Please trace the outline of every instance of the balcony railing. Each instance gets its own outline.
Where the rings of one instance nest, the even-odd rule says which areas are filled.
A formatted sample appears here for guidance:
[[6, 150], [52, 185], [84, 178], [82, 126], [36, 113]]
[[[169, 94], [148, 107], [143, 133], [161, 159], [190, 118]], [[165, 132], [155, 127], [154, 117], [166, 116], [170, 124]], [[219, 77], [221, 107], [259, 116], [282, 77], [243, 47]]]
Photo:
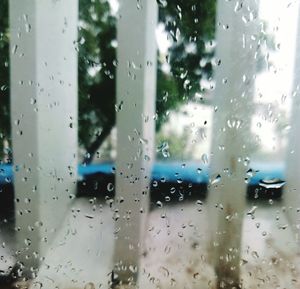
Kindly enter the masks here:
[[[155, 31], [157, 25], [158, 9], [156, 1], [140, 1], [121, 0], [118, 13], [117, 34], [118, 45], [117, 52], [117, 155], [114, 173], [111, 169], [112, 164], [78, 166], [77, 141], [78, 116], [77, 47], [78, 0], [51, 1], [10, 0], [10, 72], [13, 166], [5, 165], [0, 168], [0, 183], [13, 182], [15, 203], [16, 249], [16, 259], [22, 270], [21, 276], [35, 278], [39, 269], [46, 264], [50, 246], [55, 239], [76, 196], [77, 182], [83, 196], [85, 187], [102, 175], [105, 186], [113, 180], [115, 189], [114, 202], [114, 250], [112, 254], [112, 279], [114, 283], [135, 284], [138, 280], [142, 251], [151, 199], [156, 193], [155, 181], [172, 187], [185, 191], [187, 197], [193, 186], [198, 189], [192, 193], [198, 198], [198, 190], [208, 190], [206, 199], [209, 224], [208, 242], [215, 245], [212, 257], [218, 288], [240, 287], [240, 278], [244, 214], [247, 209], [246, 196], [256, 199], [258, 195], [270, 198], [281, 197], [285, 206], [293, 208], [286, 211], [295, 240], [298, 236], [299, 216], [299, 195], [296, 189], [300, 187], [298, 175], [300, 149], [298, 145], [299, 127], [299, 57], [295, 58], [294, 101], [288, 152], [285, 164], [245, 164], [249, 151], [247, 143], [249, 137], [254, 89], [256, 57], [258, 44], [258, 5], [256, 1], [217, 1], [217, 42], [215, 75], [216, 85], [212, 102], [215, 109], [213, 124], [213, 137], [209, 169], [192, 163], [181, 169], [178, 163], [164, 165], [154, 161], [156, 70], [157, 54]], [[27, 22], [31, 23], [29, 33]]]

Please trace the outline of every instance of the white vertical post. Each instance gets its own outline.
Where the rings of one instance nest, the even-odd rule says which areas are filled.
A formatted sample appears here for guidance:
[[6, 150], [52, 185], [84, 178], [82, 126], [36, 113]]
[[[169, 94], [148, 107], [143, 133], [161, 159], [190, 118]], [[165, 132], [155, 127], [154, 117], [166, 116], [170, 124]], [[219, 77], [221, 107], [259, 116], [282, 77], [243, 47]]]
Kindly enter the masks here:
[[151, 173], [151, 168], [154, 156], [153, 150], [154, 142], [154, 123], [156, 87], [156, 61], [157, 57], [155, 33], [158, 9], [155, 0], [143, 0], [137, 1], [121, 0], [120, 4], [117, 31], [118, 43], [117, 94], [117, 150], [116, 173], [116, 197], [118, 209], [116, 225], [115, 264], [114, 277], [127, 284], [131, 279], [135, 283], [138, 270], [142, 236], [149, 204], [149, 194], [148, 190]]
[[16, 206], [17, 250], [18, 254], [17, 258], [24, 266], [25, 272], [34, 271], [38, 266], [46, 250], [63, 218], [70, 200], [70, 195], [75, 193], [76, 185], [77, 163], [77, 53], [75, 45], [77, 40], [77, 28], [78, 6], [77, 0], [54, 1], [50, 0], [41, 1], [29, 0], [10, 0], [10, 53], [11, 75], [11, 113], [15, 194]]
[[241, 236], [242, 226], [246, 195], [246, 185], [245, 180], [248, 163], [250, 126], [254, 83], [256, 42], [255, 25], [257, 14], [257, 5], [255, 1], [231, 1], [219, 0], [217, 6], [217, 30], [216, 39], [217, 43], [216, 58], [217, 67], [215, 73], [216, 85], [214, 97], [215, 114], [214, 116], [212, 149], [210, 175], [211, 179], [209, 191], [208, 201], [213, 250], [213, 263], [217, 276], [217, 288], [228, 288], [239, 287], [239, 271]]
[[300, 204], [300, 180], [299, 176], [300, 164], [300, 148], [299, 144], [300, 136], [300, 55], [299, 51], [300, 47], [300, 6], [298, 3], [298, 17], [296, 41], [295, 54], [293, 87], [292, 90], [293, 95], [292, 114], [290, 120], [290, 124], [291, 128], [289, 134], [289, 140], [286, 161], [286, 182], [285, 191], [283, 195], [284, 202], [287, 207], [287, 216], [298, 243], [300, 240], [300, 210], [299, 212]]

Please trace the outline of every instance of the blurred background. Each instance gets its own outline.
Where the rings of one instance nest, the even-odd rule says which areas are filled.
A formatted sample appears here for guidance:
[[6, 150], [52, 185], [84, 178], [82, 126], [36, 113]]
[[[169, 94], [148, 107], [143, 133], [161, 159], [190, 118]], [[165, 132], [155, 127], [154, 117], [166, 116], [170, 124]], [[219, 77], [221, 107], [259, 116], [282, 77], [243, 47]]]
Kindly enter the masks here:
[[[298, 145], [299, 73], [298, 69], [299, 1], [235, 0], [169, 0], [133, 1], [134, 5], [126, 0], [80, 0], [73, 3], [47, 0], [45, 4], [27, 0], [22, 4], [16, 0], [0, 0], [0, 240], [0, 288], [114, 288], [198, 288], [300, 288], [299, 273], [299, 248]], [[49, 79], [74, 90], [60, 91]], [[57, 34], [66, 35], [68, 50], [64, 51], [64, 37]], [[127, 82], [123, 80], [123, 69], [127, 69]], [[47, 49], [47, 38], [54, 39]]]
[[[156, 37], [158, 48], [157, 89], [156, 111], [157, 115], [156, 126], [156, 142], [158, 147], [165, 142], [170, 146], [170, 155], [166, 158], [157, 151], [157, 158], [164, 160], [168, 158], [181, 161], [191, 159], [200, 161], [203, 154], [209, 155], [210, 146], [213, 105], [211, 100], [215, 84], [212, 74], [216, 42], [215, 37], [215, 19], [216, 1], [208, 1], [180, 3], [175, 1], [170, 2], [159, 2], [159, 20], [156, 30]], [[116, 108], [116, 69], [117, 63], [116, 54], [117, 44], [116, 33], [117, 1], [96, 1], [80, 0], [79, 7], [78, 41], [76, 45], [79, 53], [78, 77], [79, 85], [79, 147], [81, 161], [97, 162], [115, 159], [116, 136], [114, 131]], [[251, 124], [251, 132], [255, 141], [251, 154], [256, 158], [279, 158], [283, 156], [286, 143], [285, 135], [289, 129], [288, 121], [290, 114], [291, 99], [290, 95], [292, 88], [295, 37], [290, 37], [296, 33], [297, 10], [293, 1], [290, 5], [277, 1], [271, 11], [265, 1], [261, 1], [259, 10], [261, 41], [257, 66], [254, 100], [254, 108]], [[11, 147], [9, 112], [9, 52], [8, 1], [2, 1], [1, 6], [1, 149], [3, 163], [10, 159]]]

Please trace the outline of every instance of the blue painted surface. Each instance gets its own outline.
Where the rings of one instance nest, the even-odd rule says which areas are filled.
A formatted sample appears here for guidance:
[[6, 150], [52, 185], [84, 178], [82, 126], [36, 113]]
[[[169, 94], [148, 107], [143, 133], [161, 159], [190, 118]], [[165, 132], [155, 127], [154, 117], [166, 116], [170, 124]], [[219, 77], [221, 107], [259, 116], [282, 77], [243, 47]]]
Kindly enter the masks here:
[[0, 165], [0, 184], [4, 184], [11, 183], [13, 179], [13, 174], [12, 165]]
[[[199, 163], [193, 162], [182, 163], [173, 161], [175, 162], [155, 162], [152, 173], [152, 180], [156, 181], [160, 181], [163, 179], [167, 182], [173, 182], [182, 181], [200, 184], [207, 184], [209, 180], [209, 170], [208, 166], [199, 166]], [[249, 183], [251, 185], [258, 185], [261, 180], [266, 180], [277, 179], [284, 180], [285, 176], [284, 175], [285, 169], [283, 163], [254, 163], [251, 167], [253, 171]], [[114, 163], [101, 163], [103, 164], [81, 165], [78, 166], [78, 172], [80, 179], [92, 174], [99, 173], [110, 174], [114, 172]], [[13, 179], [13, 171], [11, 165], [0, 165], [0, 184], [10, 183]]]
[[184, 162], [186, 163], [178, 162], [158, 162], [154, 164], [152, 172], [152, 180], [157, 181], [161, 181], [162, 178], [167, 182], [173, 182], [182, 181], [200, 184], [201, 183], [208, 183], [209, 179], [208, 172], [208, 166], [199, 166], [199, 163], [193, 162]]
[[249, 185], [258, 185], [261, 180], [266, 180], [279, 179], [283, 181], [285, 180], [285, 167], [283, 163], [256, 163], [252, 165], [253, 169], [253, 175], [250, 179]]
[[102, 163], [100, 164], [83, 165], [79, 165], [78, 168], [78, 173], [80, 177], [83, 177], [91, 174], [98, 173], [103, 173], [108, 174], [113, 173], [114, 169], [114, 164], [112, 163]]

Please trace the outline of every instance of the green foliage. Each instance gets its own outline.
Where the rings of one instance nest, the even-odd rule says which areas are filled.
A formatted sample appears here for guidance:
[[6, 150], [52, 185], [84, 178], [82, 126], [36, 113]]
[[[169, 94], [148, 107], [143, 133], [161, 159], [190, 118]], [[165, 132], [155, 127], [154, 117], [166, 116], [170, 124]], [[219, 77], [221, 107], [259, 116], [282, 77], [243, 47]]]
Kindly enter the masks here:
[[[116, 67], [117, 63], [116, 56], [116, 17], [112, 14], [108, 0], [79, 0], [79, 36], [77, 45], [79, 50], [79, 138], [80, 144], [93, 155], [96, 146], [102, 144], [103, 140], [102, 130], [107, 135], [115, 123], [116, 115], [115, 109], [116, 95]], [[157, 130], [167, 118], [167, 111], [177, 108], [180, 103], [185, 102], [192, 98], [195, 92], [201, 90], [200, 81], [202, 77], [209, 77], [212, 72], [211, 60], [213, 52], [205, 50], [205, 44], [214, 37], [215, 10], [215, 0], [210, 0], [164, 0], [159, 0], [159, 21], [163, 23], [168, 34], [172, 40], [172, 44], [166, 56], [170, 67], [170, 72], [163, 72], [162, 63], [158, 63], [157, 102]], [[0, 91], [0, 112], [1, 116], [0, 125], [1, 133], [8, 137], [10, 129], [9, 118], [9, 75], [8, 60], [9, 56], [8, 43], [8, 0], [2, 0], [0, 10], [0, 82], [6, 88]], [[204, 64], [200, 64], [200, 60], [205, 60]]]
[[89, 0], [79, 0], [79, 17], [80, 21], [79, 26], [79, 105], [79, 140], [84, 147], [88, 147], [100, 133], [99, 129], [108, 126], [112, 127], [115, 122], [115, 98], [116, 50], [114, 44], [116, 41], [116, 18], [111, 15], [110, 8], [108, 2], [95, 1]]
[[[179, 94], [188, 98], [194, 93], [200, 89], [199, 82], [203, 76], [210, 76], [212, 72], [212, 67], [211, 60], [213, 53], [205, 49], [205, 44], [214, 38], [215, 25], [215, 16], [216, 2], [207, 0], [175, 0], [177, 1], [160, 2], [160, 21], [164, 24], [166, 29], [173, 40], [173, 44], [169, 50], [169, 58], [172, 75], [177, 84]], [[207, 60], [204, 65], [200, 66], [200, 60]]]
[[[172, 1], [158, 0], [159, 8], [159, 22], [163, 23], [166, 31], [172, 40], [172, 44], [169, 49], [166, 57], [170, 66], [170, 73], [164, 73], [162, 69], [161, 63], [158, 63], [158, 71], [157, 75], [158, 79], [156, 108], [158, 116], [157, 125], [158, 130], [167, 119], [167, 112], [175, 109], [184, 102], [187, 102], [194, 97], [195, 92], [202, 90], [200, 86], [200, 81], [203, 77], [208, 78], [212, 76], [212, 67], [211, 60], [214, 52], [205, 49], [205, 44], [214, 39], [216, 1], [202, 0], [203, 1], [193, 0], [180, 0]], [[203, 60], [203, 65], [199, 63]]]
[[[205, 50], [205, 43], [214, 38], [215, 7], [215, 1], [204, 0], [200, 1], [194, 0], [174, 0], [167, 2], [158, 2], [160, 8], [159, 13], [159, 21], [164, 23], [167, 34], [174, 40], [166, 56], [170, 67], [170, 73], [163, 72], [162, 63], [158, 62], [157, 100], [156, 104], [157, 116], [157, 130], [167, 118], [167, 111], [175, 109], [181, 103], [187, 101], [193, 97], [195, 92], [200, 90], [200, 81], [203, 76], [210, 77], [212, 72], [211, 58], [214, 52]], [[80, 115], [79, 138], [84, 147], [89, 147], [92, 140], [97, 140], [98, 128], [112, 127], [115, 123], [115, 103], [116, 99], [115, 90], [116, 55], [115, 48], [116, 44], [115, 17], [111, 14], [109, 4], [88, 0], [80, 0], [80, 19], [81, 19], [79, 44], [80, 94]], [[96, 75], [92, 76], [87, 72], [100, 69]], [[199, 65], [202, 59], [206, 60], [204, 65]]]

